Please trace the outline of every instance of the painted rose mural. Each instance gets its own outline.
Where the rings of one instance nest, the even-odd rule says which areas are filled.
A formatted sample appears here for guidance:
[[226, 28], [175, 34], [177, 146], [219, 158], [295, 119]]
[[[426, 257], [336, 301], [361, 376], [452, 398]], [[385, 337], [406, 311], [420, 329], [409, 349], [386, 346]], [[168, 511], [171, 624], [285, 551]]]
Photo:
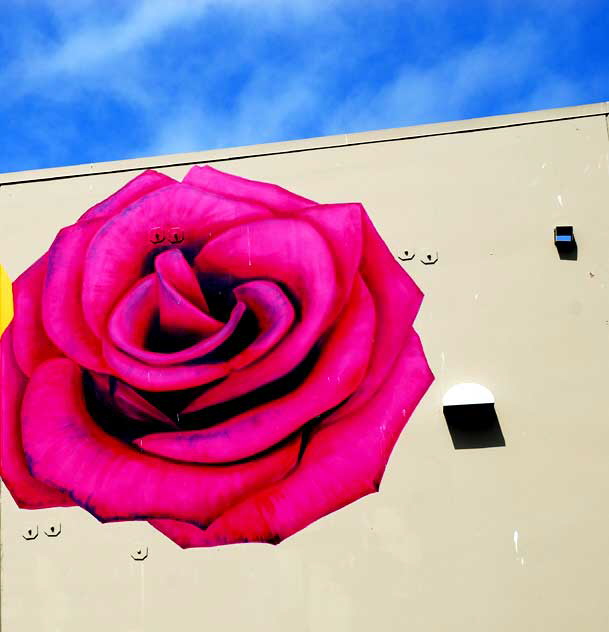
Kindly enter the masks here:
[[181, 183], [154, 171], [146, 171], [59, 233], [48, 251], [14, 282], [14, 318], [1, 338], [1, 476], [19, 507], [30, 509], [78, 505], [102, 521], [145, 520], [184, 548], [247, 542], [279, 542], [317, 519], [377, 490], [391, 451], [410, 415], [433, 380], [413, 324], [423, 295], [389, 252], [360, 203], [318, 204], [274, 185], [235, 177], [207, 167], [193, 167]]

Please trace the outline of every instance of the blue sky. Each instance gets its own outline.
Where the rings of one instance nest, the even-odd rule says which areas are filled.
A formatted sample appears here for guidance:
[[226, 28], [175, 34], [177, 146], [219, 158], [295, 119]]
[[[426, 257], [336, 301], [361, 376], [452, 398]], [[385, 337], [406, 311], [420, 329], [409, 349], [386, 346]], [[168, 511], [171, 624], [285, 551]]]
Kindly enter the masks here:
[[608, 57], [609, 3], [592, 0], [519, 1], [363, 0], [12, 0], [3, 5], [0, 32], [0, 172], [13, 171], [345, 133], [580, 104], [609, 100], [609, 62]]

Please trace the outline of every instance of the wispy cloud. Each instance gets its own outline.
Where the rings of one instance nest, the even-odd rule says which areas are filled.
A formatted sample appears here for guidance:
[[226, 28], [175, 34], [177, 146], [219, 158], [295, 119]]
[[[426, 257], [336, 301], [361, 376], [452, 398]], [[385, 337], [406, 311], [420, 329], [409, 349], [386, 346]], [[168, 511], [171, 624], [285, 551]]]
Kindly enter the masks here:
[[[50, 79], [60, 75], [89, 76], [112, 63], [123, 61], [130, 55], [138, 55], [145, 46], [168, 36], [179, 36], [180, 31], [191, 29], [208, 11], [215, 10], [250, 13], [265, 21], [262, 25], [267, 28], [281, 19], [310, 16], [314, 14], [311, 10], [314, 4], [305, 0], [267, 0], [261, 3], [250, 0], [174, 0], [170, 2], [163, 0], [138, 0], [134, 2], [107, 5], [108, 11], [103, 5], [87, 2], [77, 5], [73, 3], [46, 2], [47, 8], [60, 28], [59, 39], [39, 39], [36, 45], [30, 40], [30, 47], [21, 49], [23, 53], [13, 66], [19, 69], [26, 81]], [[179, 45], [179, 40], [168, 40], [171, 47]], [[334, 4], [330, 2], [325, 6], [325, 12]]]
[[[336, 112], [327, 126], [328, 132], [340, 129], [359, 131], [381, 127], [401, 126], [466, 117], [475, 103], [486, 101], [495, 93], [511, 95], [518, 94], [536, 82], [536, 69], [544, 63], [544, 38], [542, 33], [528, 26], [519, 26], [514, 30], [503, 34], [502, 38], [490, 37], [470, 47], [457, 48], [436, 63], [423, 66], [412, 60], [405, 62], [394, 76], [377, 90], [356, 95], [347, 99]], [[508, 112], [513, 105], [508, 100], [496, 106], [503, 112]]]
[[120, 59], [139, 50], [148, 43], [162, 37], [173, 28], [178, 27], [186, 20], [196, 19], [204, 10], [207, 3], [194, 1], [189, 3], [179, 2], [156, 2], [146, 1], [133, 4], [133, 9], [117, 22], [106, 24], [88, 24], [79, 31], [70, 33], [68, 37], [48, 55], [41, 56], [30, 64], [34, 76], [51, 76], [59, 74], [83, 75], [94, 72], [96, 67]]

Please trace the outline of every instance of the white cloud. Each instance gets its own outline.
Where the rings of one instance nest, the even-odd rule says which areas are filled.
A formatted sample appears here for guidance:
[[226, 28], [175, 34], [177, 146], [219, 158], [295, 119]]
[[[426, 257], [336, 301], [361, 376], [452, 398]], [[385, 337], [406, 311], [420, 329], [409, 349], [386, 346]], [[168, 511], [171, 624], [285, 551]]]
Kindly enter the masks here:
[[[90, 13], [86, 6], [76, 22], [77, 29], [73, 28], [73, 23], [64, 24], [65, 31], [64, 38], [57, 42], [47, 42], [43, 50], [39, 45], [34, 55], [30, 53], [16, 62], [24, 73], [27, 81], [32, 82], [42, 79], [47, 79], [62, 75], [90, 75], [95, 73], [98, 66], [126, 59], [147, 43], [161, 37], [173, 28], [200, 16], [208, 3], [195, 0], [187, 3], [182, 1], [162, 2], [155, 0], [145, 0], [133, 3], [131, 11], [123, 15], [117, 15], [114, 21], [99, 21], [99, 8]], [[55, 7], [55, 15], [65, 18], [65, 13]], [[120, 65], [114, 69], [120, 73]]]
[[[126, 4], [106, 5], [89, 1], [78, 3], [47, 0], [46, 5], [63, 29], [62, 38], [57, 43], [49, 39], [38, 41], [37, 45], [24, 48], [22, 57], [16, 61], [28, 80], [32, 80], [63, 75], [93, 75], [99, 66], [123, 62], [131, 55], [137, 54], [144, 46], [180, 29], [187, 28], [202, 17], [209, 9], [218, 8], [253, 13], [259, 20], [263, 29], [291, 18], [309, 18], [329, 10], [336, 3], [328, 0], [322, 5], [310, 0], [140, 0]], [[117, 11], [117, 7], [129, 7], [128, 11]], [[120, 65], [114, 69], [120, 73]]]

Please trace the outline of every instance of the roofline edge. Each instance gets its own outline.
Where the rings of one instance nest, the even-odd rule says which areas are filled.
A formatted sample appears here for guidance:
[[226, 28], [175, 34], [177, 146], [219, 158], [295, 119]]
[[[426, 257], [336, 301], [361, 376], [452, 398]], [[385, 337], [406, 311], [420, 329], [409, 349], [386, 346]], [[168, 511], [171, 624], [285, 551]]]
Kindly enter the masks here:
[[121, 160], [58, 167], [0, 174], [0, 185], [17, 184], [39, 181], [71, 178], [83, 176], [167, 168], [202, 163], [214, 163], [240, 159], [360, 145], [465, 133], [533, 124], [609, 115], [609, 101], [590, 104], [486, 117], [371, 131], [311, 138], [238, 147], [208, 150], [179, 154], [172, 154]]

